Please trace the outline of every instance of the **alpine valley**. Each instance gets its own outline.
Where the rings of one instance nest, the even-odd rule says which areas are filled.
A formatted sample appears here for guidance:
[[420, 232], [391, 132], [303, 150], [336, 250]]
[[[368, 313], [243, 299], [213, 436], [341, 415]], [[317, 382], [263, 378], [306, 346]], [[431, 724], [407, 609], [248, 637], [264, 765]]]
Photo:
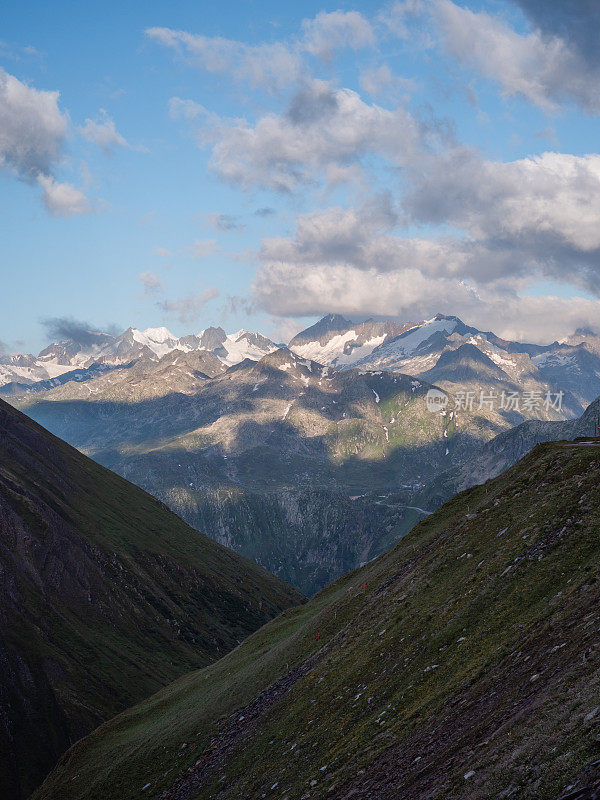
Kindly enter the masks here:
[[[282, 346], [257, 333], [227, 334], [220, 327], [177, 338], [166, 329], [130, 330], [117, 337], [91, 331], [83, 343], [67, 340], [46, 348], [39, 356], [9, 356], [1, 364], [4, 397], [61, 438], [160, 499], [195, 528], [257, 562], [310, 596], [339, 576], [386, 551], [428, 513], [454, 492], [490, 475], [475, 466], [518, 425], [552, 425], [577, 418], [600, 393], [600, 336], [581, 330], [564, 340], [544, 346], [507, 341], [464, 324], [458, 317], [439, 315], [418, 323], [375, 320], [357, 323], [330, 314]], [[425, 395], [436, 386], [448, 395], [448, 405], [436, 414], [428, 411]], [[501, 407], [500, 399], [518, 395], [522, 401]]]
[[428, 800], [485, 800], [505, 798], [524, 800], [594, 800], [600, 792], [598, 674], [600, 655], [600, 519], [600, 451], [597, 443], [558, 442], [540, 445], [502, 475], [455, 497], [418, 525], [387, 554], [336, 581], [303, 606], [286, 611], [216, 663], [186, 676], [104, 725], [73, 747], [37, 792], [33, 800], [132, 800], [141, 796], [155, 800]]

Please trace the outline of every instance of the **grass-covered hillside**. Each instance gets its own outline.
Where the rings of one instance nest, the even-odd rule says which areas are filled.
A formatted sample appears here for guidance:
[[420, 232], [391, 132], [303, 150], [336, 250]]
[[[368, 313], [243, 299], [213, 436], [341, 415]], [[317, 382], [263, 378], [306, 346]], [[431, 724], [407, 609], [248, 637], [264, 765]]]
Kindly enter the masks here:
[[70, 744], [113, 715], [150, 694], [182, 674], [217, 659], [282, 610], [303, 599], [295, 590], [187, 525], [155, 499], [65, 444], [0, 400], [0, 796], [13, 799], [28, 796]]
[[304, 606], [288, 610], [219, 661], [185, 677], [106, 724], [69, 751], [35, 796], [35, 800], [90, 800], [146, 798], [169, 800], [310, 800], [354, 798], [394, 800], [519, 798], [549, 800], [595, 779], [595, 768], [585, 768], [600, 757], [600, 446], [542, 444], [502, 476], [457, 496], [421, 523], [389, 553], [329, 586]]

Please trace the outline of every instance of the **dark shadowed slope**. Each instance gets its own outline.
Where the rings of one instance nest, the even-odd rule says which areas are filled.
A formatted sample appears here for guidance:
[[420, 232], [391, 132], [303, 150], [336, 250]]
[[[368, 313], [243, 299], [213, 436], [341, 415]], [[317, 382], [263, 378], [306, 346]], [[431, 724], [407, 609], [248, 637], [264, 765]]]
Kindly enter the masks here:
[[219, 545], [193, 529], [149, 495], [57, 439], [27, 417], [0, 401], [0, 797], [25, 798], [50, 770], [61, 752], [104, 720], [192, 668], [203, 666], [218, 658], [283, 609], [301, 600], [301, 595], [259, 567]]
[[595, 777], [585, 766], [599, 758], [600, 699], [600, 446], [540, 445], [521, 462], [493, 481], [457, 496], [415, 528], [391, 552], [331, 585], [302, 607], [284, 613], [214, 665], [191, 674], [108, 723], [70, 750], [35, 796], [35, 800], [85, 800], [145, 798], [168, 800], [330, 800], [487, 800], [491, 798], [555, 800], [568, 785], [579, 787]]

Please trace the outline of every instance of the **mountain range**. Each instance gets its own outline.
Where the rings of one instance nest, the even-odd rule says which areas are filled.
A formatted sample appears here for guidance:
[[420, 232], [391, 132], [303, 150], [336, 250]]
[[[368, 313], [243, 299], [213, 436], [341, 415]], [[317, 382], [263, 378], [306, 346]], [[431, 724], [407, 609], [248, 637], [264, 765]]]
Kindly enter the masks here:
[[48, 346], [36, 357], [30, 354], [0, 355], [0, 387], [6, 386], [5, 393], [20, 393], [42, 382], [44, 390], [72, 379], [81, 380], [91, 377], [84, 371], [92, 369], [92, 375], [101, 368], [130, 364], [139, 360], [153, 362], [176, 350], [183, 353], [195, 351], [211, 353], [223, 364], [230, 366], [248, 358], [256, 360], [275, 349], [275, 344], [260, 334], [242, 330], [228, 335], [221, 327], [210, 327], [198, 333], [177, 338], [165, 327], [144, 329], [144, 332], [131, 327], [118, 337], [105, 333], [85, 330], [78, 340], [68, 339]]
[[[565, 342], [546, 346], [508, 342], [465, 325], [457, 318], [439, 315], [420, 324], [370, 321], [357, 325], [332, 314], [279, 348], [254, 333], [229, 337], [220, 329], [208, 329], [199, 336], [176, 339], [165, 331], [112, 341], [103, 358], [57, 378], [20, 387], [13, 383], [2, 387], [6, 398], [57, 435], [164, 501], [190, 524], [259, 563], [309, 596], [337, 577], [385, 551], [429, 511], [457, 487], [455, 476], [473, 469], [486, 443], [530, 418], [548, 422], [573, 418], [600, 393], [600, 340], [584, 331]], [[449, 396], [440, 414], [428, 411], [426, 394], [437, 386]], [[531, 407], [500, 408], [501, 396], [538, 397]], [[544, 397], [562, 395], [559, 407], [545, 406]], [[254, 356], [232, 364], [234, 341], [236, 356], [249, 352]], [[62, 343], [60, 348], [72, 355], [74, 344]], [[137, 339], [154, 340], [154, 350]], [[127, 349], [133, 340], [144, 351]], [[471, 408], [465, 407], [464, 396], [471, 396]], [[481, 395], [497, 402], [479, 403]], [[427, 485], [436, 490], [419, 496]], [[463, 486], [476, 482], [465, 476]]]
[[[416, 323], [377, 320], [355, 323], [339, 315], [328, 315], [290, 340], [288, 347], [299, 356], [336, 369], [361, 368], [372, 370], [399, 371], [441, 386], [451, 392], [461, 388], [466, 378], [479, 377], [481, 362], [495, 370], [495, 381], [525, 391], [563, 391], [564, 417], [579, 415], [600, 392], [600, 335], [581, 329], [560, 342], [543, 345], [510, 341], [466, 325], [457, 317], [438, 314], [431, 319]], [[166, 327], [141, 330], [130, 328], [118, 337], [90, 331], [79, 337], [83, 342], [67, 340], [47, 346], [38, 356], [18, 354], [0, 356], [0, 390], [6, 395], [49, 389], [66, 382], [90, 380], [100, 373], [139, 362], [150, 364], [173, 352], [211, 354], [227, 368], [247, 359], [257, 361], [280, 346], [261, 334], [242, 330], [229, 335], [220, 327], [210, 327], [197, 334], [175, 337]], [[453, 360], [475, 361], [475, 369], [452, 369]], [[481, 389], [489, 384], [484, 380]]]
[[[438, 314], [430, 320], [415, 324], [371, 321], [355, 324], [338, 315], [330, 315], [292, 339], [288, 346], [295, 352], [323, 364], [343, 369], [354, 367], [400, 371], [435, 383], [450, 392], [466, 387], [466, 383], [481, 382], [480, 389], [490, 385], [476, 365], [484, 363], [495, 373], [496, 382], [510, 384], [522, 391], [564, 391], [563, 405], [566, 417], [581, 413], [600, 392], [600, 336], [590, 331], [581, 330], [564, 340], [546, 345], [530, 344], [504, 340], [490, 332], [483, 332], [466, 325], [457, 317]], [[461, 354], [465, 360], [472, 359], [476, 367], [462, 370], [450, 369]]]
[[239, 644], [249, 634], [283, 610], [304, 600], [301, 595], [266, 571], [191, 528], [154, 498], [48, 433], [30, 419], [0, 400], [0, 796], [13, 800], [28, 797], [69, 746], [104, 721], [192, 669], [209, 664]]
[[[164, 800], [275, 798], [392, 800], [400, 792], [418, 800], [437, 796], [481, 800], [490, 796], [556, 799], [564, 788], [579, 790], [600, 778], [594, 759], [595, 630], [598, 445], [593, 440], [600, 412], [600, 342], [585, 330], [547, 346], [508, 342], [442, 314], [418, 324], [371, 320], [358, 325], [331, 314], [281, 347], [256, 334], [209, 329], [196, 336], [175, 338], [165, 329], [154, 329], [81, 343], [64, 341], [39, 355], [68, 371], [30, 384], [11, 380], [2, 388], [12, 407], [0, 401], [0, 493], [2, 660], [0, 667], [2, 788], [21, 799], [31, 792], [67, 747], [82, 736], [33, 796], [37, 800], [146, 796]], [[37, 422], [69, 441], [77, 451], [38, 426]]]
[[522, 800], [592, 799], [600, 786], [598, 693], [600, 574], [599, 564], [600, 448], [588, 442], [542, 444], [501, 476], [458, 495], [421, 523], [388, 553], [327, 587], [306, 605], [286, 611], [216, 663], [192, 673], [104, 725], [73, 748], [34, 796], [34, 800], [131, 800], [140, 796], [159, 800], [286, 800], [397, 800], [518, 798]]

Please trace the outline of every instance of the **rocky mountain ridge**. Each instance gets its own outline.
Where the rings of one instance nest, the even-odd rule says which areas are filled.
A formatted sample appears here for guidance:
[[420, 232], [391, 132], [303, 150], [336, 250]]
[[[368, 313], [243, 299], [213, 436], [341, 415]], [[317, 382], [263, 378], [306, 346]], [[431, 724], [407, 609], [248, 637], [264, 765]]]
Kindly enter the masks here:
[[144, 329], [144, 332], [131, 327], [119, 336], [90, 331], [79, 341], [69, 339], [47, 346], [38, 356], [18, 354], [0, 356], [0, 388], [4, 387], [4, 394], [16, 394], [34, 390], [50, 388], [49, 382], [56, 381], [53, 385], [58, 385], [66, 380], [84, 380], [88, 378], [81, 371], [92, 369], [91, 378], [101, 367], [122, 366], [139, 361], [148, 363], [157, 361], [173, 351], [211, 353], [224, 365], [231, 366], [247, 358], [258, 360], [264, 355], [276, 349], [276, 345], [261, 334], [242, 330], [229, 335], [221, 328], [208, 328], [198, 333], [177, 338], [165, 327]]

